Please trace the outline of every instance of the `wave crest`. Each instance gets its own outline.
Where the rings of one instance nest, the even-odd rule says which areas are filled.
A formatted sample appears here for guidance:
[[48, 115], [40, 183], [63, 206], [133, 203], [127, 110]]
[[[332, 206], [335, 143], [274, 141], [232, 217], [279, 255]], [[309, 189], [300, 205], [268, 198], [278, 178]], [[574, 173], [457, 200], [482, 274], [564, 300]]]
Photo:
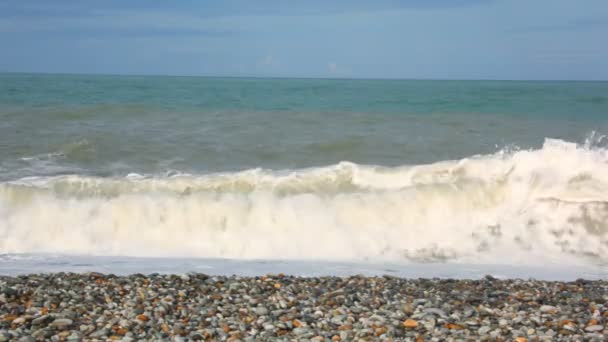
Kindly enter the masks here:
[[256, 169], [233, 173], [155, 177], [136, 175], [120, 178], [99, 178], [80, 175], [30, 178], [0, 184], [0, 253], [58, 252], [109, 255], [289, 259], [352, 259], [434, 261], [457, 260], [479, 263], [523, 262], [541, 263], [549, 260], [570, 263], [608, 260], [608, 151], [600, 145], [606, 139], [592, 136], [584, 145], [547, 138], [542, 148], [535, 150], [503, 151], [493, 154], [431, 164], [394, 167], [359, 165], [347, 162], [320, 168], [278, 171]]

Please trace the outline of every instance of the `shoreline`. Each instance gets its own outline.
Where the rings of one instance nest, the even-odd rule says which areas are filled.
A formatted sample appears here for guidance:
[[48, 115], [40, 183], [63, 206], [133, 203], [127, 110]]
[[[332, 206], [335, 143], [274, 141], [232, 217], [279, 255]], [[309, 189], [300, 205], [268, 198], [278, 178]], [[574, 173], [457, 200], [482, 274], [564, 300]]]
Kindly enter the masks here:
[[498, 279], [488, 276], [477, 280], [457, 279], [417, 279], [386, 276], [302, 277], [279, 275], [256, 276], [212, 276], [199, 273], [181, 275], [161, 274], [119, 276], [97, 273], [51, 273], [0, 277], [0, 341], [49, 339], [74, 341], [110, 339], [128, 341], [156, 339], [182, 341], [190, 340], [227, 341], [289, 340], [334, 341], [370, 340], [389, 341], [462, 339], [467, 340], [580, 340], [603, 341], [608, 331], [608, 280], [547, 281], [514, 279]]
[[208, 258], [100, 256], [49, 254], [1, 254], [0, 259], [0, 275], [15, 276], [26, 274], [68, 272], [78, 273], [97, 272], [105, 274], [128, 275], [137, 273], [146, 274], [158, 273], [165, 274], [200, 273], [227, 276], [233, 275], [244, 276], [253, 276], [282, 273], [296, 276], [313, 277], [335, 276], [344, 277], [357, 275], [372, 276], [391, 276], [410, 279], [419, 278], [427, 278], [480, 279], [487, 275], [500, 279], [532, 279], [552, 281], [573, 281], [580, 278], [591, 280], [608, 279], [608, 266], [588, 264], [568, 264], [557, 262], [538, 264], [492, 264], [457, 262], [420, 263], [373, 260], [369, 261], [347, 261], [268, 259], [251, 260]]

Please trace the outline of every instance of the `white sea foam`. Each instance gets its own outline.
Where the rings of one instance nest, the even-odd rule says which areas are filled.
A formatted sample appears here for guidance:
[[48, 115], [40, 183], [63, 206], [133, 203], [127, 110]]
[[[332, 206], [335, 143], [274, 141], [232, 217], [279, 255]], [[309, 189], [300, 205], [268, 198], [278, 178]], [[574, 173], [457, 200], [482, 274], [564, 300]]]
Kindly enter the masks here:
[[396, 261], [403, 260], [425, 261], [452, 260], [469, 263], [540, 264], [551, 261], [570, 265], [608, 262], [608, 150], [591, 143], [583, 144], [547, 139], [540, 150], [504, 151], [494, 154], [432, 164], [396, 167], [365, 166], [346, 162], [331, 166], [296, 171], [270, 171], [257, 169], [234, 173], [156, 177], [133, 175], [122, 178], [99, 178], [75, 175], [71, 176], [30, 178], [0, 183], [0, 253], [54, 253], [137, 256], [171, 256], [249, 259], [300, 259]]

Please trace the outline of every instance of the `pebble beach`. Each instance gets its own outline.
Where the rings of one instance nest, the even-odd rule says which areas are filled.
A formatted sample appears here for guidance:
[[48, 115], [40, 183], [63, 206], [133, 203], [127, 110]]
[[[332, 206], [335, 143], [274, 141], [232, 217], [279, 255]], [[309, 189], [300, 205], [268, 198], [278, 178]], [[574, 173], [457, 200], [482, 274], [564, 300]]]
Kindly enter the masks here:
[[163, 340], [184, 341], [505, 341], [605, 341], [608, 337], [608, 280], [580, 280], [569, 282], [485, 278], [476, 280], [432, 279], [406, 279], [394, 277], [294, 277], [281, 274], [256, 277], [212, 276], [203, 274], [163, 275], [159, 274], [119, 276], [96, 273], [54, 273], [0, 277], [0, 341], [105, 341], [109, 340], [132, 341]]

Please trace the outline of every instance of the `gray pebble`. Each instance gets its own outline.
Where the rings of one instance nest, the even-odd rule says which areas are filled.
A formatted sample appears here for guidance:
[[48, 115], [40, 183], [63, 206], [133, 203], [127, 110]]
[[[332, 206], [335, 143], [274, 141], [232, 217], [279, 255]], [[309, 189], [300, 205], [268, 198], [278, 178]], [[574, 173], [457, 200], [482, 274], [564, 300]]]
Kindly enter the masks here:
[[267, 315], [269, 311], [268, 310], [267, 308], [263, 306], [260, 306], [255, 309], [255, 311], [256, 313], [261, 316], [263, 315]]
[[52, 317], [49, 315], [43, 315], [45, 316], [41, 316], [32, 320], [32, 325], [42, 325], [47, 323], [52, 320]]
[[36, 342], [36, 339], [34, 337], [30, 336], [26, 336], [19, 338], [18, 342]]
[[103, 328], [101, 329], [96, 331], [89, 335], [89, 337], [94, 338], [100, 338], [108, 336], [109, 332], [109, 329], [107, 328]]
[[491, 327], [485, 326], [478, 329], [478, 334], [481, 336], [483, 336], [487, 334], [491, 331]]
[[59, 319], [55, 319], [50, 325], [52, 327], [54, 327], [58, 329], [64, 329], [68, 327], [73, 324], [73, 321], [71, 319], [65, 318], [57, 318]]
[[422, 311], [425, 313], [432, 314], [442, 317], [447, 317], [446, 313], [442, 310], [437, 308], [426, 308]]

